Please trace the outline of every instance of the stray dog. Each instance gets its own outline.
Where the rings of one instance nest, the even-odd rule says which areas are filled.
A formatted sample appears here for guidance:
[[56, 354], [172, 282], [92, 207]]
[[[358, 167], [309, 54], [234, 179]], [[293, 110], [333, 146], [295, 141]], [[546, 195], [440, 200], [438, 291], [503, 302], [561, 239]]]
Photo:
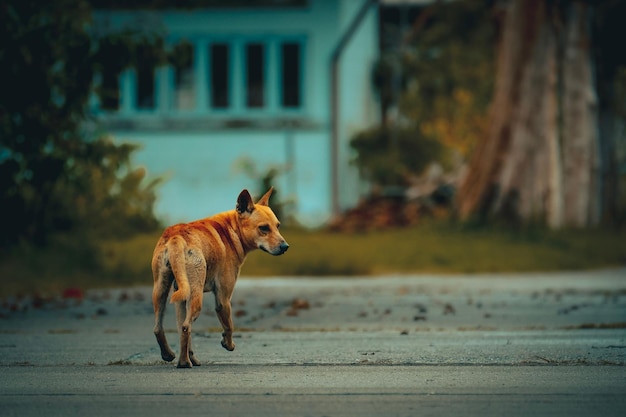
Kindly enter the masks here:
[[189, 223], [179, 224], [166, 228], [156, 245], [151, 263], [154, 281], [152, 297], [155, 315], [154, 333], [160, 348], [162, 359], [169, 362], [176, 358], [166, 339], [163, 327], [163, 319], [168, 295], [173, 282], [175, 288], [170, 301], [176, 305], [177, 326], [180, 336], [180, 355], [177, 366], [182, 369], [200, 365], [191, 347], [191, 325], [200, 315], [204, 292], [214, 292], [215, 308], [223, 329], [221, 345], [230, 352], [236, 348], [232, 339], [233, 325], [231, 314], [231, 298], [240, 269], [248, 253], [258, 248], [272, 255], [282, 255], [290, 247], [279, 232], [280, 222], [268, 205], [273, 186], [255, 205], [248, 191], [244, 189], [238, 196], [236, 209]]

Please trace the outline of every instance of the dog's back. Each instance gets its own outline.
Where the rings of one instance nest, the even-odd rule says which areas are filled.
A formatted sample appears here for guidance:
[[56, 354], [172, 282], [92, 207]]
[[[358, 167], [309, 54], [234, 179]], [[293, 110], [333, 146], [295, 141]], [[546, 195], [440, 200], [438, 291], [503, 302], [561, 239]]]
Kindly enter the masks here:
[[[210, 278], [219, 272], [220, 263], [225, 263], [229, 265], [243, 263], [247, 249], [237, 231], [236, 212], [233, 210], [204, 219], [188, 223], [177, 224], [166, 228], [158, 241], [153, 254], [153, 271], [158, 271], [162, 274], [172, 273], [178, 289], [173, 293], [171, 299], [172, 303], [183, 301], [189, 298], [190, 294], [189, 278], [187, 274], [187, 268], [192, 267], [203, 260], [206, 264], [206, 278]], [[205, 282], [197, 282], [201, 287], [205, 286]]]

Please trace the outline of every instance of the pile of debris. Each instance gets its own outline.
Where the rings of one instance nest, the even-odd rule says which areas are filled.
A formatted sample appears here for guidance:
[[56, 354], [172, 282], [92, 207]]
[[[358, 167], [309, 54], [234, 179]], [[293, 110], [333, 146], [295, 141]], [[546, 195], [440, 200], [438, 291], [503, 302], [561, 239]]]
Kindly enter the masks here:
[[456, 175], [445, 175], [440, 167], [436, 166], [428, 171], [423, 177], [416, 179], [411, 186], [404, 188], [395, 187], [376, 190], [363, 200], [355, 207], [336, 217], [328, 224], [329, 230], [339, 232], [352, 232], [378, 230], [411, 226], [416, 224], [425, 217], [440, 218], [448, 216], [452, 210], [457, 186], [462, 170], [457, 171]]
[[425, 217], [441, 218], [447, 216], [450, 212], [454, 190], [451, 186], [443, 186], [428, 196], [417, 198], [409, 198], [402, 196], [373, 195], [362, 201], [355, 207], [338, 216], [329, 223], [329, 230], [339, 232], [354, 232], [386, 229], [411, 226], [416, 224]]

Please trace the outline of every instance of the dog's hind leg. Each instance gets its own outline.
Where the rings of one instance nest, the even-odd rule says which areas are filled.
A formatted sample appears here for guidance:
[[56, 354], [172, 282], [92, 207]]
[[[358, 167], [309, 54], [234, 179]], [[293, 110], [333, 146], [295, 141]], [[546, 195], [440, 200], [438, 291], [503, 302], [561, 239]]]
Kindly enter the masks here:
[[[191, 329], [191, 324], [186, 324], [188, 316], [194, 316], [192, 312], [193, 306], [193, 301], [189, 303], [185, 302], [176, 303], [177, 326], [180, 333], [180, 355], [177, 367], [182, 368], [189, 368], [193, 366], [200, 366], [201, 364], [195, 357], [192, 346]], [[194, 292], [192, 290], [192, 301]], [[196, 316], [199, 315], [199, 310]]]
[[171, 274], [163, 274], [159, 272], [155, 272], [155, 278], [152, 298], [155, 316], [155, 322], [154, 333], [160, 348], [162, 360], [170, 362], [175, 358], [175, 355], [168, 343], [163, 328], [163, 319], [168, 297], [169, 291], [173, 281]]
[[178, 364], [178, 368], [188, 368], [194, 366], [199, 366], [200, 362], [196, 359], [192, 348], [191, 339], [191, 325], [200, 315], [202, 307], [204, 281], [206, 274], [206, 263], [203, 258], [192, 251], [189, 251], [187, 261], [186, 271], [191, 284], [190, 297], [189, 301], [180, 302], [176, 304], [177, 322], [180, 333], [180, 344], [181, 351]]
[[191, 368], [193, 365], [190, 358], [191, 334], [191, 325], [186, 324], [188, 311], [187, 307], [189, 303], [182, 301], [175, 304], [176, 309], [177, 325], [180, 337], [180, 354], [177, 366], [179, 368]]
[[[203, 292], [201, 288], [200, 290], [196, 289], [192, 289], [191, 296], [190, 307], [187, 311], [187, 315], [191, 315], [191, 321], [193, 324], [200, 314], [202, 306]], [[190, 334], [188, 347], [189, 353], [189, 358], [191, 362], [194, 366], [200, 366], [201, 364], [195, 357], [192, 347], [191, 338]]]

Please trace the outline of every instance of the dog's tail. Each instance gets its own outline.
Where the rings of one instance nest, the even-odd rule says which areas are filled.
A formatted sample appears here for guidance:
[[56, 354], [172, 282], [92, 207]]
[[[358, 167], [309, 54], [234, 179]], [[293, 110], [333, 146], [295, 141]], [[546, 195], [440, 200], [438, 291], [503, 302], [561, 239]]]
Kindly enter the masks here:
[[185, 248], [186, 244], [183, 238], [179, 236], [173, 236], [167, 244], [167, 248], [169, 255], [169, 260], [174, 277], [178, 288], [171, 296], [171, 303], [189, 300], [190, 296], [190, 287], [186, 269], [185, 252]]

